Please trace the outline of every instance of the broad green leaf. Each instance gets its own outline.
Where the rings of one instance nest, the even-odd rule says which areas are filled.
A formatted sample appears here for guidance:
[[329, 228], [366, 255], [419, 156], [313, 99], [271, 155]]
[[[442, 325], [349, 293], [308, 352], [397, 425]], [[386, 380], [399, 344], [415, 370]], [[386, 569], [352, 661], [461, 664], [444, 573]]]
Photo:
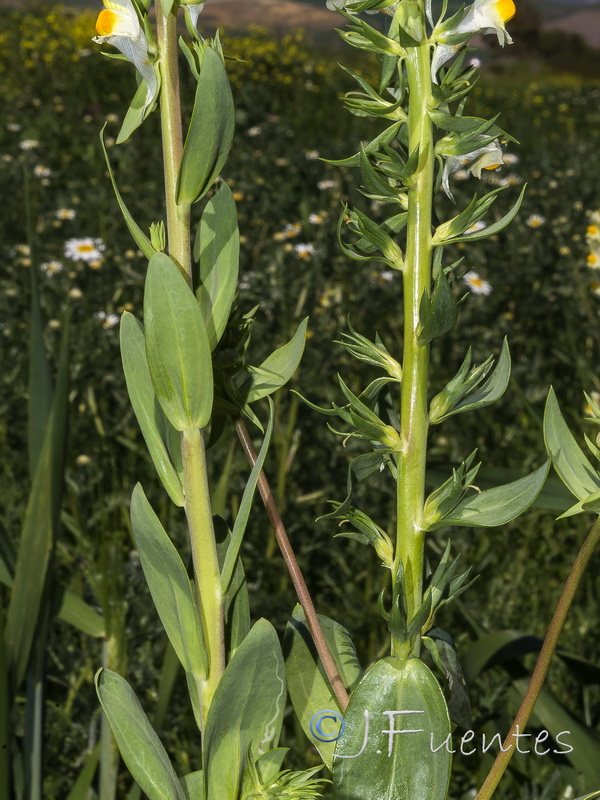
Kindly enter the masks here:
[[430, 299], [425, 293], [422, 298], [420, 328], [418, 335], [418, 340], [420, 344], [429, 342], [452, 329], [456, 323], [458, 316], [458, 309], [456, 300], [443, 269], [440, 268], [434, 284], [433, 290]]
[[281, 728], [286, 701], [285, 669], [278, 638], [274, 628], [266, 619], [260, 619], [254, 626], [229, 663], [221, 679], [210, 706], [204, 734], [203, 765], [206, 783], [206, 800], [237, 800], [241, 779], [249, 749], [253, 758], [277, 745]]
[[337, 742], [333, 770], [333, 778], [336, 800], [440, 800], [447, 796], [452, 758], [445, 744], [450, 742], [451, 728], [445, 700], [438, 682], [426, 665], [418, 659], [402, 660], [390, 657], [379, 661], [369, 669], [352, 694], [344, 719], [344, 729]]
[[121, 144], [126, 141], [137, 128], [141, 125], [144, 120], [144, 108], [148, 91], [148, 87], [145, 80], [141, 79], [135, 94], [127, 111], [120, 130], [116, 140], [116, 144]]
[[87, 753], [83, 760], [83, 765], [73, 787], [65, 800], [87, 800], [90, 788], [96, 774], [97, 767], [101, 752], [101, 743], [99, 742], [92, 751]]
[[212, 362], [209, 342], [202, 314], [195, 297], [176, 265], [168, 256], [157, 252], [150, 260], [147, 275], [144, 296], [145, 342], [149, 370], [158, 402], [172, 426], [178, 431], [205, 427], [210, 419], [213, 400]]
[[541, 490], [549, 470], [550, 460], [529, 475], [516, 481], [471, 495], [460, 502], [448, 515], [438, 522], [432, 524], [430, 530], [453, 525], [471, 527], [492, 527], [504, 524], [514, 519], [531, 505]]
[[203, 213], [194, 244], [194, 258], [199, 264], [200, 283], [196, 295], [204, 316], [211, 349], [214, 350], [226, 328], [236, 291], [239, 267], [239, 235], [235, 202], [228, 185], [224, 181], [207, 203]]
[[223, 594], [227, 594], [238, 558], [244, 534], [247, 524], [256, 488], [264, 463], [271, 439], [274, 425], [274, 406], [272, 401], [269, 397], [269, 421], [260, 450], [245, 487], [240, 505], [236, 517], [221, 574], [221, 587]]
[[240, 393], [245, 396], [248, 404], [275, 392], [291, 379], [299, 364], [305, 347], [308, 318], [305, 318], [299, 325], [292, 339], [284, 345], [276, 350], [258, 367], [249, 366], [250, 377], [240, 386]]
[[150, 455], [162, 483], [175, 505], [182, 507], [184, 503], [182, 485], [171, 459], [165, 439], [165, 431], [173, 426], [166, 420], [156, 398], [147, 359], [143, 325], [131, 314], [126, 311], [122, 315], [120, 327], [120, 338], [121, 354], [128, 394]]
[[184, 669], [198, 680], [203, 680], [207, 671], [207, 657], [203, 639], [202, 629], [189, 577], [179, 554], [150, 505], [139, 482], [134, 489], [131, 502], [131, 520], [134, 538], [146, 580], [155, 605], [168, 637]]
[[230, 150], [233, 139], [235, 120], [233, 99], [223, 59], [219, 53], [207, 44], [204, 49], [192, 116], [185, 141], [177, 190], [177, 204], [189, 204], [201, 198], [208, 190], [224, 165]]
[[204, 779], [202, 770], [198, 770], [184, 776], [181, 781], [187, 800], [204, 800]]
[[554, 468], [565, 485], [579, 500], [584, 501], [600, 490], [600, 476], [576, 442], [568, 428], [561, 413], [553, 388], [550, 388], [546, 404], [544, 418], [544, 436], [547, 452], [551, 457]]
[[41, 451], [39, 455], [24, 515], [14, 575], [13, 586], [6, 622], [7, 659], [14, 678], [15, 686], [19, 686], [24, 676], [31, 650], [44, 592], [50, 555], [53, 549], [55, 533], [59, 520], [65, 457], [68, 403], [69, 363], [69, 321], [67, 317], [64, 323], [54, 397]]
[[143, 232], [141, 228], [136, 223], [123, 200], [118, 188], [110, 162], [106, 148], [104, 137], [105, 124], [100, 133], [100, 141], [106, 164], [117, 202], [129, 230], [134, 240], [148, 260], [156, 252], [149, 239]]
[[35, 469], [42, 449], [45, 434], [52, 407], [52, 388], [50, 372], [43, 335], [43, 327], [39, 297], [37, 269], [32, 267], [30, 271], [31, 285], [31, 305], [29, 339], [29, 364], [27, 418], [27, 438], [29, 465], [29, 474], [32, 479], [35, 473]]
[[95, 680], [96, 690], [103, 710], [106, 715], [123, 759], [130, 773], [150, 800], [188, 800], [167, 754], [135, 694], [127, 682], [116, 673], [106, 669], [101, 669], [96, 673]]
[[[297, 717], [306, 735], [319, 752], [325, 764], [331, 769], [336, 741], [325, 742], [315, 737], [311, 724], [314, 715], [328, 709], [343, 717], [341, 710], [319, 658], [302, 609], [298, 604], [287, 624], [284, 640], [286, 667], [290, 696]], [[362, 676], [362, 670], [358, 661], [353, 643], [346, 629], [330, 618], [322, 615], [318, 615], [321, 628], [343, 684], [349, 691], [354, 688]]]

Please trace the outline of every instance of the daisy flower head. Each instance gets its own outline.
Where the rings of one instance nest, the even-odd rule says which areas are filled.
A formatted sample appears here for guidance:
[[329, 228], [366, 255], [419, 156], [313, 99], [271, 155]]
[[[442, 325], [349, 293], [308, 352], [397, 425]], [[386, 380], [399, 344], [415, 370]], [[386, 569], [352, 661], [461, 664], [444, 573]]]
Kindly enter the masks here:
[[546, 222], [546, 218], [541, 215], [537, 214], [531, 214], [525, 221], [526, 225], [533, 229], [536, 229], [542, 226]]
[[469, 271], [463, 276], [463, 280], [467, 285], [470, 291], [474, 294], [484, 295], [488, 295], [492, 292], [492, 287], [490, 283], [482, 279], [476, 271]]
[[76, 216], [76, 211], [72, 209], [64, 208], [59, 208], [55, 213], [56, 219], [61, 220], [74, 220]]
[[68, 240], [65, 244], [65, 256], [74, 261], [96, 262], [101, 260], [105, 245], [101, 239], [87, 237], [85, 238], [73, 238]]
[[596, 269], [600, 269], [600, 255], [596, 252], [593, 251], [588, 254], [587, 259], [587, 264], [589, 268]]
[[64, 266], [61, 262], [56, 260], [51, 261], [42, 263], [41, 266], [42, 271], [51, 278], [57, 273], [63, 270]]
[[329, 179], [327, 180], [323, 180], [318, 182], [317, 187], [320, 191], [324, 191], [335, 187], [335, 181]]
[[294, 246], [294, 250], [297, 256], [303, 260], [307, 260], [316, 254], [316, 250], [313, 244], [307, 243], [299, 243]]
[[49, 177], [51, 173], [50, 169], [44, 165], [39, 164], [33, 169], [35, 177], [42, 178]]
[[149, 44], [132, 0], [103, 0], [105, 8], [100, 13], [96, 22], [97, 37], [93, 37], [93, 41], [99, 44], [110, 44], [120, 51], [136, 68], [146, 83], [147, 90], [143, 113], [152, 105], [158, 93], [159, 85], [156, 66], [152, 61]]
[[26, 151], [33, 150], [40, 146], [39, 140], [30, 139], [26, 139], [19, 142], [18, 146], [22, 150]]
[[105, 329], [109, 329], [113, 327], [119, 323], [119, 316], [115, 314], [108, 314], [104, 311], [99, 311], [94, 314], [94, 317], [102, 321], [102, 325]]

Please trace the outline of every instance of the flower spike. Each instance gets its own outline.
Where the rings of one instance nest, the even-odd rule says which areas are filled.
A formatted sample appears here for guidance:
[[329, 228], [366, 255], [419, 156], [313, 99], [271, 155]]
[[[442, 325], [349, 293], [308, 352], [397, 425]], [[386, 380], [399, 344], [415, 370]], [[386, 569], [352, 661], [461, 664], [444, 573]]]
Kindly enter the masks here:
[[155, 100], [158, 93], [159, 85], [156, 68], [151, 61], [149, 44], [132, 0], [103, 0], [105, 8], [100, 12], [96, 24], [96, 30], [99, 36], [94, 37], [93, 41], [100, 44], [107, 43], [119, 50], [135, 67], [147, 84], [147, 93], [143, 111], [145, 113]]

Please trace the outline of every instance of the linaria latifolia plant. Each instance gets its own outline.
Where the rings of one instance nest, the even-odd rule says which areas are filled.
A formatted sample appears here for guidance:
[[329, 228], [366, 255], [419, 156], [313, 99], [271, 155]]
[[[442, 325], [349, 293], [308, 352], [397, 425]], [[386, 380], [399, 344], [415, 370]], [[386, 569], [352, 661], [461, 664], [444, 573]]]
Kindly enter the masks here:
[[[480, 0], [448, 17], [446, 0], [435, 16], [431, 0], [328, 0], [348, 21], [341, 38], [353, 47], [375, 53], [382, 69], [376, 87], [345, 67], [359, 88], [347, 94], [344, 102], [351, 113], [381, 120], [383, 129], [357, 153], [334, 164], [359, 169], [361, 194], [388, 211], [384, 222], [374, 220], [357, 208], [344, 207], [338, 226], [339, 246], [349, 258], [365, 262], [377, 261], [402, 274], [404, 327], [401, 358], [389, 351], [378, 334], [372, 341], [351, 327], [339, 342], [349, 353], [381, 373], [358, 394], [339, 376], [343, 403], [327, 409], [308, 404], [332, 418], [334, 433], [368, 443], [370, 451], [354, 457], [349, 466], [347, 496], [326, 516], [344, 523], [341, 534], [373, 546], [384, 569], [378, 606], [390, 633], [390, 655], [371, 666], [365, 674], [347, 659], [340, 675], [351, 691], [348, 707], [338, 706], [326, 683], [310, 678], [310, 654], [299, 611], [289, 627], [290, 650], [288, 672], [292, 702], [305, 731], [332, 772], [335, 797], [345, 800], [392, 798], [400, 800], [442, 800], [449, 795], [453, 724], [468, 728], [470, 710], [460, 664], [451, 636], [434, 625], [439, 611], [470, 586], [470, 569], [461, 572], [459, 555], [451, 559], [449, 542], [438, 565], [425, 562], [425, 536], [448, 526], [495, 527], [515, 519], [533, 503], [545, 481], [552, 460], [560, 477], [580, 501], [567, 514], [598, 510], [598, 478], [565, 427], [552, 391], [548, 399], [545, 428], [549, 460], [528, 476], [482, 492], [475, 484], [479, 467], [474, 450], [441, 485], [426, 495], [427, 440], [429, 431], [452, 416], [489, 406], [505, 393], [511, 372], [508, 343], [499, 344], [500, 354], [474, 365], [470, 347], [454, 378], [432, 399], [428, 393], [429, 349], [456, 325], [459, 307], [452, 285], [465, 271], [463, 260], [447, 264], [443, 253], [449, 245], [476, 241], [500, 233], [518, 213], [524, 189], [506, 214], [482, 226], [503, 188], [475, 197], [450, 220], [439, 220], [434, 202], [439, 191], [452, 200], [451, 177], [460, 168], [481, 179], [483, 170], [497, 170], [503, 165], [503, 144], [513, 138], [497, 125], [499, 115], [487, 120], [466, 115], [466, 100], [475, 83], [477, 67], [467, 62], [468, 40], [476, 33], [494, 33], [501, 45], [512, 42], [505, 26], [516, 10], [512, 0]], [[600, 534], [597, 522], [582, 548], [561, 597], [523, 703], [493, 767], [476, 797], [482, 800], [492, 797], [532, 712], [576, 586]], [[395, 535], [352, 503], [353, 484], [370, 476], [395, 482], [397, 507]], [[387, 14], [386, 32], [367, 23], [360, 12]]]
[[[385, 129], [353, 156], [339, 163], [360, 169], [363, 194], [392, 209], [384, 223], [376, 223], [358, 209], [345, 208], [339, 227], [340, 246], [351, 259], [380, 262], [402, 274], [404, 289], [404, 342], [400, 362], [376, 335], [374, 342], [350, 327], [341, 344], [352, 354], [383, 373], [357, 395], [340, 379], [345, 404], [322, 410], [348, 427], [344, 434], [367, 442], [372, 449], [350, 463], [347, 497], [328, 516], [351, 523], [359, 541], [373, 545], [384, 567], [379, 606], [390, 632], [390, 653], [363, 674], [348, 632], [334, 620], [314, 615], [262, 471], [273, 428], [273, 404], [264, 428], [255, 405], [285, 384], [296, 369], [304, 348], [306, 320], [291, 340], [256, 367], [251, 365], [251, 326], [256, 310], [241, 315], [235, 302], [239, 249], [235, 204], [227, 184], [219, 178], [233, 140], [234, 112], [220, 39], [205, 40], [196, 29], [202, 5], [156, 0], [154, 30], [146, 0], [104, 0], [96, 41], [115, 46], [137, 69], [138, 87], [116, 142], [126, 141], [158, 105], [160, 111], [164, 161], [166, 222], [153, 223], [147, 236], [129, 214], [107, 160], [117, 199], [132, 236], [148, 259], [143, 323], [126, 312], [121, 321], [121, 352], [129, 395], [156, 470], [172, 502], [184, 510], [192, 560], [186, 565], [140, 487], [134, 487], [131, 504], [132, 529], [147, 583], [172, 647], [183, 667], [202, 748], [202, 769], [179, 777], [129, 684], [116, 673], [104, 668], [95, 676], [98, 695], [128, 769], [150, 800], [250, 800], [254, 798], [316, 798], [324, 786], [318, 767], [299, 772], [282, 769], [286, 748], [278, 747], [288, 687], [300, 723], [332, 773], [333, 789], [338, 800], [444, 800], [449, 792], [452, 722], [467, 719], [468, 703], [452, 638], [433, 625], [440, 609], [467, 589], [470, 578], [447, 548], [434, 571], [424, 562], [424, 535], [450, 525], [489, 527], [511, 521], [532, 503], [544, 483], [550, 462], [518, 481], [483, 492], [474, 489], [478, 466], [472, 452], [442, 485], [426, 497], [425, 478], [428, 430], [451, 416], [492, 404], [507, 388], [511, 363], [506, 341], [497, 357], [473, 366], [470, 349], [454, 379], [428, 403], [428, 360], [430, 344], [453, 328], [459, 314], [452, 284], [463, 263], [444, 264], [444, 247], [498, 233], [517, 215], [521, 196], [508, 213], [482, 231], [472, 228], [486, 216], [501, 190], [489, 192], [445, 223], [434, 220], [433, 196], [440, 188], [451, 198], [451, 175], [461, 167], [476, 175], [502, 165], [502, 142], [511, 138], [495, 122], [463, 114], [476, 69], [465, 66], [468, 40], [475, 32], [495, 32], [502, 44], [510, 40], [504, 25], [514, 11], [512, 0], [479, 0], [446, 19], [446, 2], [436, 22], [430, 1], [365, 0], [355, 4], [331, 0], [350, 22], [342, 36], [350, 45], [376, 53], [382, 77], [377, 89], [352, 72], [361, 90], [346, 97], [351, 112], [382, 119]], [[253, 496], [258, 485], [303, 604], [290, 619], [285, 639], [285, 660], [275, 629], [264, 618], [251, 626], [246, 582], [240, 550]], [[233, 527], [212, 512], [206, 455], [228, 424], [232, 420], [252, 467]], [[550, 395], [546, 439], [558, 471], [580, 500], [575, 510], [595, 510], [600, 481], [582, 460]], [[396, 481], [397, 513], [395, 537], [352, 504], [352, 484], [371, 475]], [[197, 83], [194, 107], [184, 141], [179, 96], [178, 48]], [[422, 736], [411, 735], [395, 746], [399, 717], [410, 714]], [[390, 20], [385, 34], [359, 18], [361, 11], [384, 12]], [[480, 800], [491, 797], [514, 746], [478, 794]], [[244, 418], [264, 434], [256, 456]], [[543, 674], [556, 641], [549, 636], [539, 664]], [[203, 210], [192, 243], [191, 210], [200, 201]], [[189, 38], [177, 40], [177, 13], [182, 10]], [[596, 524], [579, 565], [582, 570], [600, 530]], [[534, 703], [542, 674], [525, 698]], [[525, 726], [531, 707], [514, 722]], [[563, 593], [561, 609], [565, 613], [571, 598]], [[424, 663], [426, 653], [442, 680]]]

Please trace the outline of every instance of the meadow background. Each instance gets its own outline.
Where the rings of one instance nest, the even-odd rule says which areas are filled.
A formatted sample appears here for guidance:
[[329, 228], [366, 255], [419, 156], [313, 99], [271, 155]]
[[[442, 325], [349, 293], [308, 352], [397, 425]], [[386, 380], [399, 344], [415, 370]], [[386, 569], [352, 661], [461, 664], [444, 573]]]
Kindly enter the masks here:
[[[47, 659], [44, 799], [66, 798], [98, 736], [99, 711], [92, 680], [103, 659], [127, 677], [150, 714], [155, 712], [166, 644], [132, 542], [127, 509], [131, 490], [139, 479], [171, 534], [185, 551], [183, 520], [164, 499], [126, 396], [118, 345], [118, 318], [124, 309], [140, 313], [145, 264], [118, 212], [98, 140], [103, 124], [110, 159], [123, 197], [142, 228], [161, 218], [162, 179], [156, 114], [126, 144], [113, 143], [135, 86], [131, 68], [102, 56], [92, 41], [95, 12], [36, 5], [1, 11], [0, 240], [0, 444], [0, 559], [10, 572], [29, 488], [26, 441], [31, 272], [38, 274], [47, 352], [55, 365], [65, 305], [72, 311], [70, 414], [64, 500], [53, 566], [57, 580], [103, 615], [108, 637], [87, 635], [59, 620], [52, 622]], [[491, 48], [478, 53], [484, 69], [468, 112], [485, 116], [501, 111], [500, 124], [516, 138], [502, 171], [485, 174], [487, 185], [508, 185], [492, 212], [498, 219], [526, 181], [528, 188], [518, 220], [500, 234], [454, 254], [492, 286], [489, 295], [470, 293], [466, 283], [455, 284], [456, 294], [467, 294], [458, 328], [433, 349], [432, 395], [455, 373], [469, 345], [480, 362], [509, 336], [514, 373], [506, 396], [491, 409], [448, 422], [432, 434], [431, 476], [446, 474], [477, 446], [490, 480], [532, 470], [545, 459], [540, 420], [549, 385], [553, 385], [570, 426], [582, 440], [585, 392], [600, 392], [600, 275], [587, 265], [589, 212], [600, 207], [600, 71], [598, 53], [569, 33], [538, 29], [534, 10], [516, 26], [514, 54]], [[347, 198], [378, 214], [351, 186], [357, 176], [318, 159], [346, 158], [374, 133], [369, 123], [345, 113], [339, 97], [353, 87], [336, 60], [373, 75], [372, 61], [324, 44], [318, 35], [293, 31], [278, 37], [262, 28], [223, 35], [237, 110], [236, 144], [223, 176], [235, 192], [242, 236], [240, 313], [260, 304], [255, 326], [255, 361], [289, 338], [301, 318], [310, 314], [309, 339], [293, 387], [320, 406], [339, 398], [335, 373], [342, 370], [355, 391], [366, 386], [371, 374], [334, 343], [348, 323], [371, 338], [377, 330], [390, 351], [401, 347], [401, 287], [398, 275], [347, 260], [337, 246], [335, 225]], [[364, 666], [383, 653], [387, 635], [376, 608], [376, 556], [348, 539], [335, 539], [336, 522], [315, 522], [330, 500], [344, 497], [348, 459], [356, 446], [344, 450], [321, 418], [286, 389], [277, 396], [277, 432], [266, 467], [318, 608], [348, 627]], [[517, 630], [541, 637], [590, 518], [553, 521], [571, 502], [555, 480], [525, 517], [501, 529], [445, 530], [433, 536], [429, 547], [439, 556], [450, 534], [456, 549], [480, 577], [464, 597], [439, 620], [467, 660], [485, 631]], [[554, 697], [600, 747], [600, 554], [595, 554], [560, 644], [580, 658], [557, 659], [548, 682]], [[267, 616], [282, 630], [296, 600], [261, 507], [255, 505], [244, 551], [254, 617]], [[519, 649], [506, 648], [486, 670], [473, 669], [470, 690], [474, 730], [507, 731], [516, 700], [512, 681], [531, 668], [534, 639]], [[529, 757], [517, 758], [498, 798], [569, 798], [569, 784], [591, 792], [594, 772], [578, 779], [569, 760]], [[198, 766], [196, 734], [181, 682], [163, 702], [160, 734], [182, 773]], [[235, 514], [247, 470], [244, 460], [227, 436], [210, 451], [217, 507], [226, 517]], [[492, 759], [458, 756], [451, 797], [469, 799]], [[359, 485], [356, 503], [382, 524], [393, 519], [392, 497], [366, 483]], [[319, 761], [289, 717], [285, 744], [295, 747], [297, 767]], [[474, 178], [455, 182], [456, 203], [462, 207], [478, 187]], [[26, 734], [17, 696], [11, 719], [17, 739]], [[126, 797], [131, 780], [122, 769], [118, 797]], [[442, 197], [438, 212], [447, 216], [451, 203]], [[10, 587], [0, 585], [0, 601], [8, 602]], [[188, 114], [192, 85], [183, 86]], [[93, 245], [99, 257], [80, 258]]]

